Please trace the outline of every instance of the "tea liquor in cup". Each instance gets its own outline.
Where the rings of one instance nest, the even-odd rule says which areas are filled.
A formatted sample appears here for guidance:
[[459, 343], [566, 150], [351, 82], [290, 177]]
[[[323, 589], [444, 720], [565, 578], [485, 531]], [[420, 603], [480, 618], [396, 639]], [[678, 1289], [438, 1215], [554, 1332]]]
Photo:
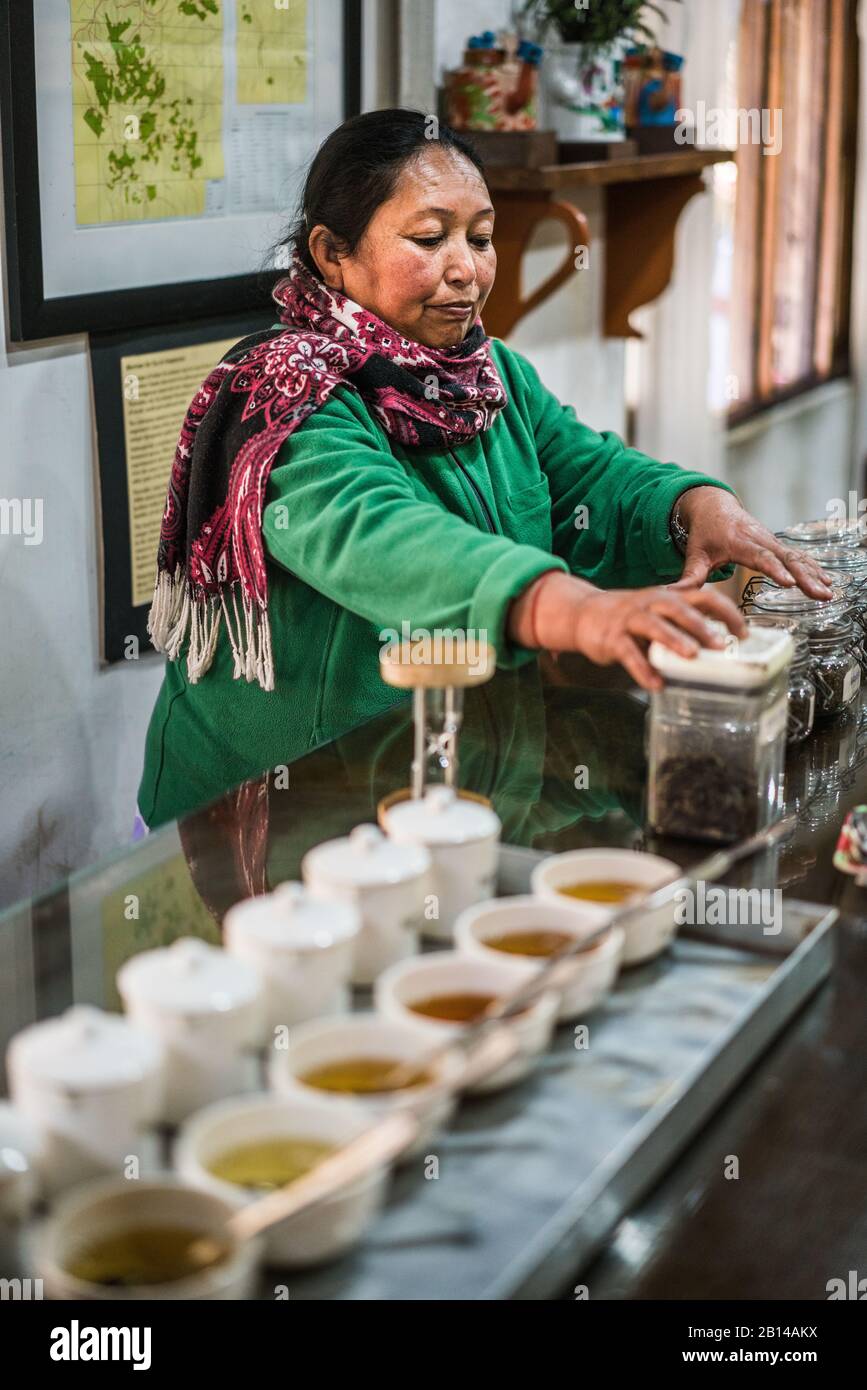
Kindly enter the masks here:
[[[434, 1050], [430, 1039], [409, 1023], [385, 1018], [379, 1013], [357, 1013], [347, 1017], [317, 1020], [292, 1030], [286, 1049], [275, 1048], [269, 1058], [269, 1081], [280, 1094], [313, 1096], [332, 1104], [351, 1103], [362, 1108], [373, 1121], [400, 1107], [411, 1108], [420, 1122], [419, 1136], [406, 1157], [421, 1151], [451, 1116], [465, 1061], [457, 1049], [437, 1055], [428, 1066], [426, 1060]], [[418, 1069], [418, 1080], [394, 1090], [386, 1089], [396, 1070], [402, 1075], [401, 1063]]]
[[[478, 958], [455, 951], [442, 951], [393, 966], [377, 980], [374, 992], [375, 1005], [383, 1017], [407, 1023], [432, 1042], [459, 1038], [490, 1003], [514, 993], [529, 980], [533, 969], [514, 961]], [[546, 1048], [552, 1035], [560, 1003], [557, 991], [547, 991], [503, 1026], [515, 1030], [519, 1045], [517, 1054], [468, 1089], [472, 1094], [499, 1090], [527, 1076], [534, 1058]]]
[[[631, 899], [651, 892], [679, 878], [681, 871], [674, 862], [652, 854], [635, 851], [611, 849], [587, 849], [551, 855], [536, 865], [531, 876], [532, 893], [546, 900], [589, 903], [606, 909], [610, 914], [629, 905]], [[622, 965], [629, 966], [645, 962], [660, 954], [671, 942], [677, 928], [677, 905], [674, 899], [624, 926], [625, 942]]]
[[[460, 951], [487, 959], [513, 960], [525, 966], [529, 977], [538, 972], [554, 952], [590, 935], [604, 925], [610, 915], [604, 908], [591, 904], [550, 901], [527, 895], [490, 900], [460, 914], [455, 929], [456, 945]], [[625, 941], [624, 931], [614, 925], [594, 947], [562, 962], [552, 975], [551, 986], [559, 995], [558, 1022], [580, 1019], [599, 1005], [613, 987], [621, 962]]]
[[[176, 1167], [183, 1178], [197, 1188], [236, 1206], [244, 1205], [313, 1168], [316, 1162], [358, 1137], [372, 1122], [362, 1106], [329, 1104], [326, 1099], [301, 1091], [233, 1098], [207, 1107], [190, 1118], [180, 1130], [175, 1150]], [[391, 1164], [374, 1166], [370, 1171], [309, 1208], [273, 1226], [264, 1234], [266, 1262], [299, 1269], [338, 1257], [357, 1244], [382, 1207], [390, 1180]]]

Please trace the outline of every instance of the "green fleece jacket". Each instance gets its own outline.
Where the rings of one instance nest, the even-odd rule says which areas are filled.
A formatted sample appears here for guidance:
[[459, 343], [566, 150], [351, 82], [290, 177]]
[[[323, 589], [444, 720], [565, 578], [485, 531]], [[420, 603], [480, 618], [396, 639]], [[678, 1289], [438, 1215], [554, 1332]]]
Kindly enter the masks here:
[[450, 450], [404, 447], [389, 438], [351, 387], [340, 387], [281, 447], [269, 477], [263, 523], [268, 568], [269, 610], [275, 668], [275, 690], [233, 678], [231, 647], [223, 628], [211, 669], [193, 686], [185, 674], [186, 651], [169, 663], [148, 728], [138, 802], [142, 818], [152, 827], [199, 807], [245, 779], [287, 763], [407, 697], [382, 683], [377, 662], [386, 629], [472, 629], [494, 644], [500, 666], [511, 667], [531, 657], [507, 639], [505, 627], [509, 603], [535, 578], [552, 567], [576, 573], [603, 588], [639, 587], [676, 578], [683, 567], [667, 525], [673, 504], [685, 487], [716, 481], [628, 449], [615, 433], [593, 431], [546, 389], [529, 361], [495, 339], [491, 348], [510, 402], [486, 432]]

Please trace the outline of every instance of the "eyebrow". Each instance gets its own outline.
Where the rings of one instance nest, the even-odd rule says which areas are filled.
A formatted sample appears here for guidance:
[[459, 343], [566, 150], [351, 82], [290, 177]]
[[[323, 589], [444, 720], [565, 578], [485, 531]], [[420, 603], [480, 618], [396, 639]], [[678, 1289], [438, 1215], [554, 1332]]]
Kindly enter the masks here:
[[[434, 214], [446, 217], [451, 217], [455, 216], [454, 210], [438, 207], [431, 206], [417, 210], [417, 215], [430, 214]], [[494, 208], [489, 205], [474, 214], [475, 217], [494, 213]]]

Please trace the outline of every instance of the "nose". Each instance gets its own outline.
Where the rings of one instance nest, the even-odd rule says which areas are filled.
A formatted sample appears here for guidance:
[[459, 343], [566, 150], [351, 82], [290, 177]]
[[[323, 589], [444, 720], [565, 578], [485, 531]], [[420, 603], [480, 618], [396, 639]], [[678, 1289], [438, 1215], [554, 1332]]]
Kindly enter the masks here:
[[470, 247], [465, 242], [462, 247], [460, 243], [456, 243], [451, 251], [444, 277], [448, 284], [457, 286], [470, 284], [475, 279], [475, 266]]

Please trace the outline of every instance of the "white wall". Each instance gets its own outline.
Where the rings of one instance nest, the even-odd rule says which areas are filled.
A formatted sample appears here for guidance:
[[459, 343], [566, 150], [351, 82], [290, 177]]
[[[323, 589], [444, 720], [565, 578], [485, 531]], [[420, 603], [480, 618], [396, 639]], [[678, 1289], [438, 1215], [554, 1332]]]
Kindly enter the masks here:
[[798, 521], [826, 515], [829, 499], [848, 497], [854, 441], [853, 390], [848, 382], [835, 382], [777, 409], [769, 420], [760, 416], [731, 433], [727, 453], [727, 478], [749, 509], [775, 530]]
[[[64, 874], [109, 852], [129, 837], [141, 764], [144, 732], [161, 677], [162, 659], [154, 655], [103, 671], [98, 664], [96, 537], [93, 478], [94, 465], [88, 363], [84, 338], [41, 342], [37, 348], [0, 350], [0, 419], [2, 423], [0, 497], [42, 499], [43, 533], [41, 544], [27, 545], [22, 536], [0, 535], [3, 630], [2, 680], [0, 684], [0, 906], [48, 885]], [[0, 344], [6, 344], [5, 304], [0, 312]]]

